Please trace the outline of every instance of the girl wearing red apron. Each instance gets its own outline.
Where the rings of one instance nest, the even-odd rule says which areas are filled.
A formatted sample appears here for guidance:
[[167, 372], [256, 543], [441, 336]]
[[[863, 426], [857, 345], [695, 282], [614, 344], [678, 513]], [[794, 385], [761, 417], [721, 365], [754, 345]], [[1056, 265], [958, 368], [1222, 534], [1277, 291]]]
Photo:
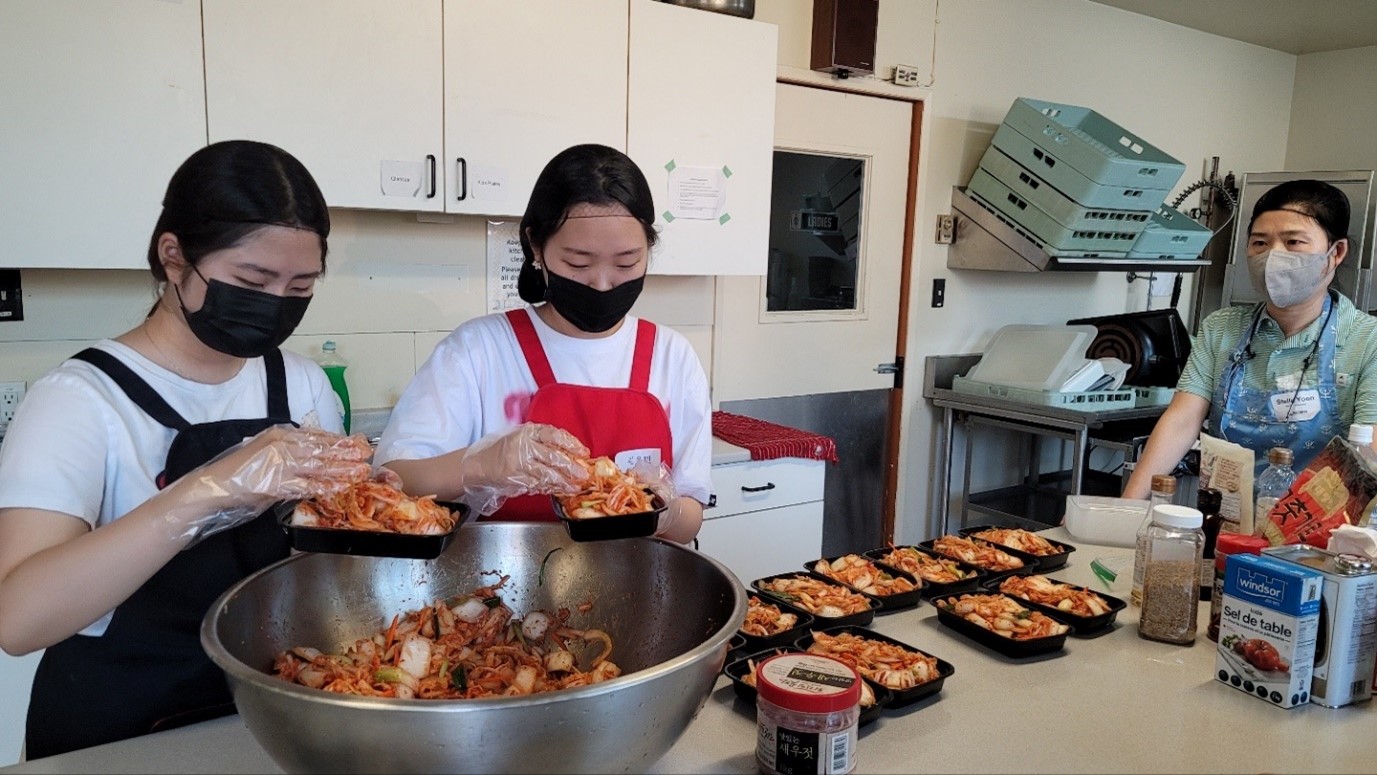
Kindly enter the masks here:
[[680, 334], [629, 314], [643, 287], [655, 235], [653, 198], [643, 175], [623, 153], [604, 146], [582, 145], [565, 150], [548, 163], [535, 185], [519, 230], [525, 258], [517, 285], [521, 298], [535, 306], [469, 320], [443, 341], [419, 371], [395, 407], [374, 459], [399, 473], [407, 491], [467, 500], [486, 520], [555, 520], [549, 494], [575, 491], [586, 474], [578, 459], [607, 455], [625, 470], [644, 460], [671, 469], [675, 491], [657, 535], [686, 543], [696, 535], [710, 490], [710, 406], [705, 375], [690, 345]]
[[[259, 143], [235, 141], [211, 145], [193, 154], [172, 177], [149, 251], [150, 268], [164, 288], [151, 314], [130, 332], [87, 349], [35, 382], [0, 446], [0, 646], [13, 655], [45, 649], [32, 686], [26, 729], [26, 754], [31, 760], [235, 712], [224, 674], [206, 657], [197, 633], [211, 602], [235, 582], [289, 554], [283, 532], [265, 511], [278, 500], [315, 496], [369, 474], [368, 448], [343, 437], [325, 376], [309, 359], [277, 350], [301, 319], [323, 265], [329, 222], [325, 203], [303, 165], [282, 150]], [[294, 427], [314, 413], [332, 432]]]

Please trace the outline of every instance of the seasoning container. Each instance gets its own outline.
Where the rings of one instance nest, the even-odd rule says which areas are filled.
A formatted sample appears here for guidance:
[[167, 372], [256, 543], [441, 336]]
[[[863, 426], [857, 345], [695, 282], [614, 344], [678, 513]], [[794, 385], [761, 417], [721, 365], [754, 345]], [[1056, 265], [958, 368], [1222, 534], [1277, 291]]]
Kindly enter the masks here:
[[1212, 641], [1218, 641], [1219, 636], [1221, 607], [1227, 557], [1234, 554], [1244, 554], [1257, 555], [1264, 549], [1270, 546], [1270, 542], [1261, 536], [1225, 531], [1221, 531], [1216, 539], [1213, 569], [1213, 587], [1210, 602], [1207, 636]]
[[1145, 566], [1142, 605], [1139, 624], [1139, 635], [1144, 638], [1183, 645], [1193, 644], [1196, 635], [1199, 598], [1198, 581], [1204, 538], [1201, 528], [1203, 515], [1195, 508], [1168, 504], [1152, 507], [1152, 521], [1146, 533]]
[[757, 673], [757, 761], [759, 772], [771, 775], [845, 775], [855, 768], [861, 679], [850, 665], [828, 657], [803, 653], [789, 653], [769, 658], [760, 664]]
[[1145, 564], [1145, 548], [1146, 532], [1152, 521], [1152, 509], [1158, 505], [1174, 503], [1177, 483], [1172, 475], [1154, 475], [1151, 480], [1148, 510], [1136, 534], [1135, 556], [1133, 570], [1133, 582], [1130, 595], [1130, 603], [1141, 606]]
[[1220, 512], [1222, 505], [1222, 492], [1213, 488], [1203, 488], [1198, 491], [1197, 500], [1197, 508], [1201, 511], [1203, 519], [1202, 528], [1204, 539], [1199, 580], [1199, 596], [1202, 601], [1211, 600], [1214, 586], [1214, 561], [1216, 544], [1223, 522]]

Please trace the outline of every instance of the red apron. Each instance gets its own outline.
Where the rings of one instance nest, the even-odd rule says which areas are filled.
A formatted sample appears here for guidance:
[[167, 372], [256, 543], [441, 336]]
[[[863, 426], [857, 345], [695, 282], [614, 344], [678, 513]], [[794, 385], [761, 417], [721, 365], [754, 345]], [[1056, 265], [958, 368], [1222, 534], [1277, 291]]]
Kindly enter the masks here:
[[[668, 417], [662, 404], [648, 389], [656, 332], [656, 324], [639, 319], [629, 385], [625, 388], [607, 388], [561, 383], [556, 380], [527, 310], [517, 309], [506, 313], [537, 387], [523, 421], [549, 424], [566, 430], [588, 446], [592, 457], [605, 456], [616, 459], [619, 454], [651, 449], [658, 449], [661, 463], [672, 467], [672, 441]], [[479, 519], [489, 521], [550, 521], [555, 519], [549, 495], [511, 497], [495, 514]]]

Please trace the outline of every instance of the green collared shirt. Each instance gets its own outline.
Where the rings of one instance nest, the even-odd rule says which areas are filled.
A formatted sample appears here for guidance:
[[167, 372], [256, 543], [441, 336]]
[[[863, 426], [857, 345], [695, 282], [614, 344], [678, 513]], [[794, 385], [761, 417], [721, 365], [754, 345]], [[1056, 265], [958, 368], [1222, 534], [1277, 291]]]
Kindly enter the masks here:
[[[1359, 310], [1341, 293], [1333, 313], [1337, 318], [1336, 348], [1333, 369], [1342, 423], [1377, 423], [1377, 319]], [[1212, 401], [1230, 356], [1247, 332], [1257, 309], [1256, 304], [1223, 308], [1206, 317], [1192, 343], [1192, 352], [1176, 388]], [[1297, 376], [1324, 324], [1323, 315], [1291, 337], [1285, 337], [1278, 323], [1264, 310], [1251, 343], [1255, 357], [1245, 364], [1242, 378], [1247, 387], [1270, 391], [1295, 389]], [[1318, 383], [1318, 370], [1327, 364], [1312, 364], [1304, 375], [1302, 388], [1313, 387]]]

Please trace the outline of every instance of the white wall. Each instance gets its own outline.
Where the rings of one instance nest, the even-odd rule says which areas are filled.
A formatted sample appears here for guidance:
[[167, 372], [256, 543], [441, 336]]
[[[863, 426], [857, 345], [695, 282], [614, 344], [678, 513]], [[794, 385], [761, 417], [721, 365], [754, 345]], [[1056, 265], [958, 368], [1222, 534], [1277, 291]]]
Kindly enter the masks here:
[[1373, 131], [1377, 118], [1377, 46], [1303, 55], [1298, 60], [1284, 170], [1377, 170], [1377, 137]]
[[[933, 244], [931, 236], [937, 215], [950, 212], [950, 188], [966, 183], [1012, 100], [1021, 95], [1090, 107], [1139, 134], [1187, 164], [1182, 186], [1200, 177], [1204, 159], [1217, 154], [1225, 170], [1277, 168], [1284, 161], [1295, 56], [1229, 40], [1081, 0], [945, 0], [940, 4], [929, 135], [924, 138], [907, 362], [912, 364], [905, 404], [898, 529], [900, 541], [926, 538], [931, 530], [933, 468], [939, 416], [919, 394], [924, 356], [979, 351], [1000, 326], [1011, 323], [1058, 323], [1076, 317], [1127, 311], [1126, 277], [1121, 273], [1028, 275], [947, 270], [945, 246]], [[928, 307], [930, 283], [937, 277], [948, 278], [945, 308]]]

